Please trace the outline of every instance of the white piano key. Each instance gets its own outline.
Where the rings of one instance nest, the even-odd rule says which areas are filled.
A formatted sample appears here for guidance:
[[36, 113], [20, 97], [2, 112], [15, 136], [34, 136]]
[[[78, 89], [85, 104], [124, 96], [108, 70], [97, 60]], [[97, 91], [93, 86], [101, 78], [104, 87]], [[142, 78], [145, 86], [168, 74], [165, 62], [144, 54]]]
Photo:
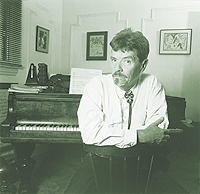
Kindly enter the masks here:
[[34, 124], [30, 124], [29, 129], [29, 130], [33, 130], [33, 128]]
[[18, 130], [21, 130], [21, 125], [19, 123], [18, 128]]
[[23, 124], [22, 126], [20, 123], [18, 131], [19, 130], [23, 130]]
[[32, 130], [37, 130], [37, 125], [35, 123], [32, 127]]
[[56, 127], [56, 131], [60, 131], [60, 125], [57, 124]]
[[69, 131], [71, 130], [70, 126], [66, 126], [66, 130]]
[[40, 129], [40, 125], [38, 123], [36, 126], [36, 130], [39, 131]]
[[35, 123], [32, 127], [32, 130], [37, 130], [37, 125]]
[[40, 124], [39, 126], [39, 130], [42, 131], [43, 131], [43, 128], [44, 124]]
[[63, 125], [58, 125], [57, 130], [58, 131], [63, 131]]
[[42, 131], [42, 127], [43, 125], [42, 124], [38, 124], [37, 126], [39, 131]]
[[17, 125], [15, 128], [15, 130], [19, 130], [19, 126], [21, 125]]
[[53, 131], [57, 131], [58, 125], [53, 125]]
[[58, 129], [56, 130], [60, 131], [63, 131], [63, 125], [59, 124], [61, 125], [58, 125]]
[[49, 131], [53, 131], [53, 127], [54, 127], [52, 124], [48, 126], [47, 130]]
[[49, 131], [50, 126], [49, 123], [46, 127], [46, 130]]
[[72, 126], [68, 126], [67, 129], [67, 131], [73, 131], [73, 127]]
[[79, 131], [79, 127], [80, 126], [76, 125], [76, 131]]
[[46, 131], [47, 129], [47, 124], [44, 124], [42, 128], [43, 131]]
[[73, 126], [71, 124], [69, 127], [68, 125], [68, 130], [71, 131], [73, 131]]
[[74, 124], [73, 129], [73, 131], [76, 131], [76, 126]]
[[79, 131], [79, 126], [77, 125], [75, 125], [74, 129], [75, 127], [75, 131]]
[[52, 124], [50, 128], [51, 131], [54, 131], [54, 125]]
[[24, 131], [25, 130], [29, 130], [30, 124], [26, 124], [25, 127]]
[[47, 124], [46, 129], [48, 131], [50, 126], [51, 125]]
[[26, 130], [30, 130], [31, 124], [27, 124], [26, 126]]
[[67, 131], [67, 125], [63, 125], [63, 131]]
[[57, 125], [56, 131], [60, 131], [60, 125]]
[[73, 131], [76, 131], [76, 126], [74, 124], [73, 129]]

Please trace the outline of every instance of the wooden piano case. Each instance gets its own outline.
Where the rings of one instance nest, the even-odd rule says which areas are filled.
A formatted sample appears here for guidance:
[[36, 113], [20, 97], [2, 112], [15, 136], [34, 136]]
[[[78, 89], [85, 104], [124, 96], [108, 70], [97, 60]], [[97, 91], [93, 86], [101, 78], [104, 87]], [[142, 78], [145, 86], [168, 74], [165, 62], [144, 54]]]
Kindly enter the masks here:
[[2, 122], [1, 127], [1, 142], [22, 143], [80, 143], [82, 142], [79, 130], [75, 132], [73, 131], [19, 131], [15, 130], [15, 126], [19, 123], [29, 124], [34, 123], [38, 123], [42, 124], [47, 123], [55, 124], [78, 125], [77, 112], [81, 95], [61, 94], [56, 93], [48, 94], [50, 93], [30, 94], [14, 93], [10, 93], [8, 99], [8, 114], [6, 120]]

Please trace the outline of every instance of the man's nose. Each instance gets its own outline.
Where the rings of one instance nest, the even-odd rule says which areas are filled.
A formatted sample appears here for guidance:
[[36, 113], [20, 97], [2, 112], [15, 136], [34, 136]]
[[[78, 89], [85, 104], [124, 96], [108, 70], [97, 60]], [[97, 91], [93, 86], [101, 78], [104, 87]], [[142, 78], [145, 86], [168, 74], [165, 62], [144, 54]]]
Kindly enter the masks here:
[[122, 61], [118, 62], [115, 64], [115, 71], [122, 71], [121, 62]]

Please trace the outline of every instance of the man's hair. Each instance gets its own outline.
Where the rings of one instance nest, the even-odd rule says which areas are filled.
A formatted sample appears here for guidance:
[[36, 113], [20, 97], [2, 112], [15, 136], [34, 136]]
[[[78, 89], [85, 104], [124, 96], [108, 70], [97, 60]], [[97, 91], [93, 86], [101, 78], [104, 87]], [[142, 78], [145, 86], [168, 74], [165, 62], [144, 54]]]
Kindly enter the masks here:
[[138, 59], [139, 57], [140, 62], [142, 62], [146, 59], [147, 59], [149, 52], [149, 42], [145, 36], [139, 31], [137, 31], [133, 32], [131, 28], [127, 28], [123, 30], [122, 30], [116, 34], [116, 36], [111, 40], [110, 45], [115, 52], [119, 51], [120, 50], [123, 52], [128, 51], [126, 52], [134, 51], [134, 49], [136, 49], [138, 53], [137, 52]]

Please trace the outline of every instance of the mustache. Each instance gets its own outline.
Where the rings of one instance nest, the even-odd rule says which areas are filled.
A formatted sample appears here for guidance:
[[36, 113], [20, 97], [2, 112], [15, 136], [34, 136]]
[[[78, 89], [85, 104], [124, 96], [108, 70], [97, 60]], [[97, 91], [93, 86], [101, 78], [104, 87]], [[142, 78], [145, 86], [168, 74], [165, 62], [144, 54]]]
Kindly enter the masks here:
[[126, 76], [119, 71], [117, 71], [113, 73], [112, 76], [113, 77], [128, 77]]

